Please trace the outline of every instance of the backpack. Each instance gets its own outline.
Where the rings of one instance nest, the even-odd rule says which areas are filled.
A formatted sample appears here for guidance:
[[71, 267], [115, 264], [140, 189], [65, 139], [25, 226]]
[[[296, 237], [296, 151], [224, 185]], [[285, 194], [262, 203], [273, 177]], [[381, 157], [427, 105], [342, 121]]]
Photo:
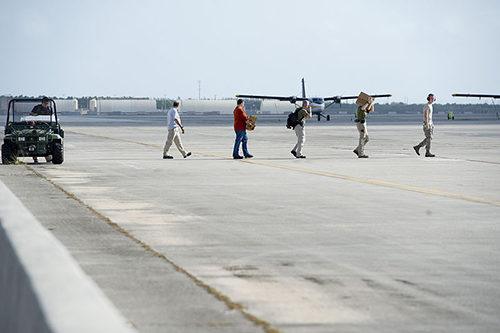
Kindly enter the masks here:
[[300, 124], [300, 122], [298, 119], [298, 113], [301, 109], [300, 107], [293, 112], [288, 115], [287, 121], [286, 125], [287, 129], [294, 129], [295, 127], [296, 126]]

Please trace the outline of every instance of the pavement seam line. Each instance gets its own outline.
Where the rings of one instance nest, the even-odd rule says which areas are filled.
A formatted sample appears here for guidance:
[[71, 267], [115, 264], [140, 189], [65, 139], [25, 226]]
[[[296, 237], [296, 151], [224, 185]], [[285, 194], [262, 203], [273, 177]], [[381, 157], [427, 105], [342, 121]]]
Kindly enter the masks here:
[[[322, 176], [326, 177], [358, 182], [363, 183], [408, 191], [425, 194], [461, 200], [478, 203], [487, 204], [500, 207], [500, 201], [496, 200], [472, 196], [424, 188], [378, 180], [344, 175], [321, 171], [278, 164], [255, 160], [250, 160], [246, 159], [236, 161], [247, 163], [271, 167], [300, 172]], [[76, 131], [66, 131], [68, 132], [78, 134], [91, 136], [132, 143], [155, 147], [162, 147], [161, 145], [113, 137]], [[231, 157], [218, 154], [195, 151], [193, 151], [194, 153], [207, 156], [217, 157], [225, 159], [232, 159]]]
[[202, 281], [185, 269], [179, 266], [169, 259], [163, 254], [158, 252], [117, 224], [110, 219], [106, 217], [72, 193], [67, 191], [62, 187], [50, 179], [28, 165], [23, 166], [38, 177], [45, 180], [74, 200], [88, 209], [94, 214], [118, 231], [138, 244], [146, 250], [171, 265], [177, 271], [185, 275], [198, 285], [214, 296], [219, 300], [225, 303], [229, 309], [239, 311], [250, 321], [254, 324], [262, 327], [265, 333], [281, 333], [283, 332], [273, 327], [267, 322], [249, 313], [243, 305], [233, 301], [227, 296]]
[[380, 186], [398, 189], [420, 193], [469, 201], [479, 203], [488, 204], [496, 206], [500, 206], [500, 201], [478, 197], [442, 191], [413, 186], [366, 178], [342, 175], [323, 171], [319, 171], [291, 166], [287, 166], [266, 162], [253, 160], [251, 161], [246, 160], [241, 162], [250, 163], [278, 168], [312, 174], [333, 178], [358, 182]]

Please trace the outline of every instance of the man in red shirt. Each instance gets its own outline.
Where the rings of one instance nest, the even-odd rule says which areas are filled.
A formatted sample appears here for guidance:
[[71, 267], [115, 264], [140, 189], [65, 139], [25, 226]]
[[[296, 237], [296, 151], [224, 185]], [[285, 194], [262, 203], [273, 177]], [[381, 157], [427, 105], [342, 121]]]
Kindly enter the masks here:
[[243, 156], [239, 155], [240, 144], [242, 144], [244, 158], [252, 158], [253, 156], [248, 151], [247, 145], [248, 139], [246, 132], [246, 125], [248, 122], [248, 118], [243, 108], [244, 104], [244, 100], [238, 99], [237, 103], [237, 107], [233, 110], [234, 120], [234, 129], [236, 134], [236, 138], [233, 151], [233, 159], [243, 159]]

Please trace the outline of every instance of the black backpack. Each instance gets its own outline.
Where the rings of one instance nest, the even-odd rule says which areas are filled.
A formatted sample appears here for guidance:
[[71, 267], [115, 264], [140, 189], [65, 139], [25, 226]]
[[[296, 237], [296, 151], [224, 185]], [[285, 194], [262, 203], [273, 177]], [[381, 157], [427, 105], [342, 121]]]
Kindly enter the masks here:
[[300, 107], [293, 112], [288, 115], [286, 127], [288, 128], [286, 129], [294, 129], [295, 127], [296, 126], [300, 124], [300, 122], [298, 119], [298, 113], [301, 109]]

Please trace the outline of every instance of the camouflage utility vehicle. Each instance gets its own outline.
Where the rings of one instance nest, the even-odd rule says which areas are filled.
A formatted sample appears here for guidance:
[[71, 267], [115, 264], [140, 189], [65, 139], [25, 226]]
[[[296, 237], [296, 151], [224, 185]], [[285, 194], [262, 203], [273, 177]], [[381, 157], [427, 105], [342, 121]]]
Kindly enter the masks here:
[[2, 147], [2, 164], [8, 164], [15, 163], [18, 157], [32, 157], [36, 163], [38, 157], [45, 157], [47, 161], [52, 161], [53, 164], [62, 164], [64, 160], [64, 151], [63, 144], [64, 132], [61, 128], [57, 116], [56, 105], [53, 99], [45, 98], [42, 99], [13, 99], [9, 101], [7, 114], [7, 118]]

